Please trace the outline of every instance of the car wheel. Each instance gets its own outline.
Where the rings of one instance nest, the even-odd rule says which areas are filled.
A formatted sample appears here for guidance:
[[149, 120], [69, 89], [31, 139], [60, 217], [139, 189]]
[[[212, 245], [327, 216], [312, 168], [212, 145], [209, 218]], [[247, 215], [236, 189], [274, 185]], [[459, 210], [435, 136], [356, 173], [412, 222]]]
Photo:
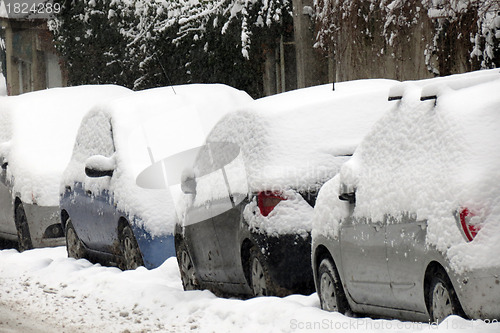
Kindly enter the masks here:
[[250, 267], [250, 286], [253, 292], [253, 296], [266, 296], [275, 295], [272, 286], [272, 282], [267, 268], [264, 263], [264, 259], [260, 251], [255, 246], [250, 249], [249, 263]]
[[186, 247], [183, 242], [178, 246], [176, 253], [177, 253], [177, 258], [179, 269], [184, 290], [195, 290], [199, 289], [194, 265], [190, 255], [188, 252]]
[[85, 258], [85, 250], [84, 246], [82, 242], [79, 238], [72, 224], [71, 219], [68, 219], [66, 225], [65, 231], [66, 245], [67, 249], [68, 257], [72, 258], [79, 259]]
[[138, 244], [134, 235], [131, 228], [128, 225], [123, 228], [120, 239], [121, 241], [122, 254], [123, 258], [120, 267], [123, 270], [132, 270], [144, 265], [141, 252], [139, 248]]
[[334, 312], [334, 311], [345, 314], [350, 310], [338, 273], [331, 259], [325, 258], [320, 263], [318, 270], [318, 293], [320, 300], [321, 308], [327, 311]]
[[429, 312], [432, 322], [440, 322], [450, 315], [458, 315], [463, 316], [464, 314], [455, 292], [448, 277], [444, 272], [440, 271], [432, 278], [429, 290]]
[[25, 211], [22, 203], [17, 205], [15, 212], [15, 219], [18, 237], [18, 249], [20, 252], [34, 248], [33, 247], [32, 242], [30, 234], [29, 227]]

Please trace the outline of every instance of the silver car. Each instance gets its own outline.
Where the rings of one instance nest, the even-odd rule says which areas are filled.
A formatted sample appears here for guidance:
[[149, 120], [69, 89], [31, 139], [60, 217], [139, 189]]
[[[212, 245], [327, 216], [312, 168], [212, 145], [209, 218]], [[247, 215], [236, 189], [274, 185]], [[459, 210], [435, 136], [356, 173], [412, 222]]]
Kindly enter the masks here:
[[94, 103], [133, 92], [126, 87], [110, 86], [84, 86], [64, 88], [56, 88], [23, 94], [18, 96], [0, 97], [0, 238], [17, 242], [20, 251], [38, 247], [64, 245], [64, 235], [60, 224], [59, 203], [59, 185], [63, 171], [70, 159], [74, 142], [80, 121]]
[[314, 214], [312, 237], [312, 260], [315, 282], [322, 309], [344, 313], [359, 313], [414, 320], [439, 322], [451, 314], [467, 317], [493, 320], [500, 318], [500, 206], [500, 153], [498, 149], [500, 121], [500, 72], [496, 71], [475, 72], [443, 79], [404, 83], [395, 89], [389, 98], [394, 103], [393, 107], [375, 126], [358, 147], [351, 160], [344, 164], [339, 174], [324, 185], [319, 194]]

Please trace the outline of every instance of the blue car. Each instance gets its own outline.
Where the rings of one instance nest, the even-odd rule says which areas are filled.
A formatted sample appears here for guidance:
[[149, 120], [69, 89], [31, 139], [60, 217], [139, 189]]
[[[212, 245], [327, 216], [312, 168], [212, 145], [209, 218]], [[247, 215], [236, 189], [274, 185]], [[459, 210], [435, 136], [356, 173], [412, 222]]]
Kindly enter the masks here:
[[166, 184], [167, 178], [160, 177], [151, 179], [152, 187], [138, 186], [138, 176], [145, 170], [160, 163], [168, 157], [193, 148], [202, 143], [207, 132], [222, 115], [252, 99], [246, 93], [224, 85], [185, 85], [140, 91], [94, 107], [83, 120], [78, 133], [71, 160], [64, 172], [60, 194], [61, 223], [65, 234], [68, 256], [75, 258], [85, 258], [95, 262], [114, 265], [124, 269], [134, 269], [141, 266], [151, 269], [160, 266], [168, 257], [175, 256], [174, 231], [177, 216], [173, 191]]

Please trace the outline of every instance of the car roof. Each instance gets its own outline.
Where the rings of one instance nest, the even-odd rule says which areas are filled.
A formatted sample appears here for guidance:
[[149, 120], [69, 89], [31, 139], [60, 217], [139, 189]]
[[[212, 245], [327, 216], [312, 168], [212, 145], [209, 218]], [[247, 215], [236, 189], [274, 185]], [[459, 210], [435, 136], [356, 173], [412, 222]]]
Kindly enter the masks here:
[[34, 196], [38, 198], [38, 204], [58, 204], [58, 189], [60, 177], [70, 158], [78, 128], [82, 119], [95, 103], [132, 92], [128, 89], [120, 86], [110, 85], [88, 85], [62, 88], [55, 88], [27, 93], [17, 96], [0, 97], [0, 103], [2, 107], [0, 113], [2, 119], [0, 132], [9, 134], [2, 136], [2, 149], [8, 156], [9, 170], [15, 178], [14, 191], [18, 191], [26, 202], [30, 202]]
[[374, 123], [381, 117], [390, 106], [387, 97], [389, 89], [399, 81], [391, 80], [359, 80], [335, 84], [335, 91], [331, 84], [301, 89], [256, 100], [237, 112], [227, 116], [218, 123], [207, 140], [214, 141], [234, 142], [240, 145], [246, 160], [246, 166], [252, 190], [262, 190], [270, 187], [287, 188], [308, 188], [312, 185], [323, 182], [334, 175], [345, 158], [336, 158], [352, 154], [355, 148]]

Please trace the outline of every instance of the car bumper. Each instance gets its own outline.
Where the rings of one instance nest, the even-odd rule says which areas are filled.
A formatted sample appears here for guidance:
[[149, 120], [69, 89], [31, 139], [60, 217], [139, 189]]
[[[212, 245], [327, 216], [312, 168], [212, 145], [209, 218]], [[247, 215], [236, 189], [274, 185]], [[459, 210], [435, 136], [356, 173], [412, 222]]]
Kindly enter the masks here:
[[473, 319], [494, 320], [492, 319], [500, 320], [500, 266], [499, 268], [477, 271], [471, 274], [465, 274], [459, 277], [458, 279], [460, 283], [456, 291], [459, 296], [460, 302], [465, 313], [468, 317]]
[[29, 227], [32, 243], [34, 247], [49, 247], [65, 245], [65, 239], [62, 231], [60, 217], [60, 210], [58, 206], [40, 206], [33, 204], [22, 203], [25, 211]]
[[167, 258], [176, 256], [174, 240], [174, 234], [153, 237], [142, 228], [134, 226], [133, 231], [143, 257], [144, 265], [147, 269], [153, 269], [162, 265]]
[[277, 237], [260, 234], [253, 234], [254, 239], [259, 248], [264, 249], [263, 253], [270, 276], [277, 286], [279, 296], [283, 296], [294, 293], [306, 294], [307, 295], [314, 292], [314, 284], [311, 263], [311, 238], [309, 234], [305, 239], [301, 236], [288, 234]]

